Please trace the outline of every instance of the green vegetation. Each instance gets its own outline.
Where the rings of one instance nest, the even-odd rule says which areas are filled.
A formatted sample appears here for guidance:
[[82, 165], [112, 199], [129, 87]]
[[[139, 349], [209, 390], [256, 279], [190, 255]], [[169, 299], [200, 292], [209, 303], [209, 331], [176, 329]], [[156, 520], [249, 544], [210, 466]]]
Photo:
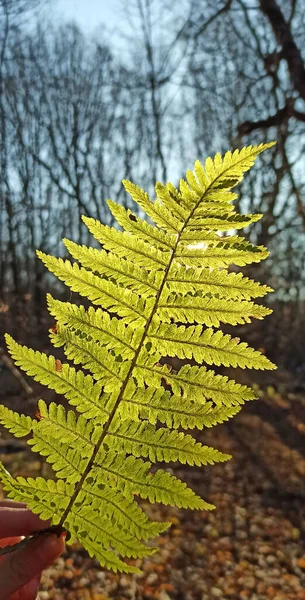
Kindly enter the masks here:
[[[63, 395], [77, 412], [52, 403], [48, 406], [40, 399], [38, 421], [0, 406], [0, 422], [17, 437], [27, 436], [32, 450], [44, 455], [55, 471], [56, 480], [13, 478], [1, 465], [0, 478], [9, 497], [24, 502], [44, 519], [51, 519], [52, 525], [65, 529], [105, 566], [116, 571], [138, 572], [137, 568], [123, 561], [118, 555], [129, 558], [142, 557], [156, 551], [145, 543], [166, 529], [170, 524], [151, 521], [136, 501], [137, 496], [177, 507], [210, 510], [214, 507], [199, 497], [183, 482], [163, 469], [150, 472], [151, 463], [176, 461], [199, 466], [224, 461], [231, 458], [218, 450], [203, 445], [180, 429], [211, 427], [234, 416], [244, 402], [256, 398], [253, 390], [213, 371], [202, 364], [273, 370], [274, 365], [261, 353], [218, 329], [221, 324], [237, 325], [263, 318], [272, 311], [253, 301], [272, 290], [237, 273], [228, 273], [229, 265], [242, 266], [265, 259], [268, 253], [264, 247], [252, 245], [242, 237], [225, 235], [228, 229], [241, 229], [257, 221], [263, 215], [242, 215], [235, 211], [232, 202], [237, 196], [232, 191], [261, 152], [274, 144], [264, 144], [205, 160], [205, 166], [196, 160], [194, 172], [188, 171], [178, 190], [171, 184], [156, 184], [156, 200], [152, 203], [145, 191], [125, 180], [124, 186], [152, 224], [111, 201], [108, 206], [123, 231], [119, 231], [86, 217], [83, 221], [104, 249], [98, 250], [63, 240], [75, 263], [37, 253], [47, 268], [69, 287], [101, 308], [85, 307], [48, 297], [48, 310], [57, 322], [50, 335], [54, 347], [63, 347], [69, 363], [62, 364], [58, 359], [19, 345], [7, 335], [8, 348], [17, 365], [36, 380]], [[175, 371], [165, 361], [166, 357], [175, 357], [188, 361]], [[81, 366], [85, 371], [73, 367], [70, 363]]]

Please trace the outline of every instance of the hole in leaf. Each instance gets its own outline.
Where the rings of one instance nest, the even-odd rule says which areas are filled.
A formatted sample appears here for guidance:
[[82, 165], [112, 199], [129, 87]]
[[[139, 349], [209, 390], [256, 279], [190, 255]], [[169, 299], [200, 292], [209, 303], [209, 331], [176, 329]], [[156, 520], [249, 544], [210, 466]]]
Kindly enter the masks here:
[[88, 534], [88, 532], [86, 531], [81, 531], [80, 533], [79, 531], [79, 536], [82, 537], [86, 538]]

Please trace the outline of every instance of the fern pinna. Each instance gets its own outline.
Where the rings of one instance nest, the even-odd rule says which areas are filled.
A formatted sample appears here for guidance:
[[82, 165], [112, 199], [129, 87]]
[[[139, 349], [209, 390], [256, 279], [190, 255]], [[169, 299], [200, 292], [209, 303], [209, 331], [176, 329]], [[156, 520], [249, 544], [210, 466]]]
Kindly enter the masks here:
[[[63, 347], [69, 363], [62, 364], [53, 357], [19, 345], [7, 335], [8, 348], [17, 365], [36, 380], [65, 396], [74, 409], [67, 412], [61, 404], [39, 402], [39, 421], [1, 406], [0, 422], [18, 437], [25, 436], [33, 451], [45, 456], [55, 472], [55, 479], [13, 477], [1, 466], [0, 477], [9, 497], [24, 502], [44, 519], [50, 519], [54, 531], [66, 530], [105, 566], [116, 571], [137, 572], [138, 568], [121, 559], [143, 557], [155, 551], [147, 542], [170, 525], [150, 520], [136, 500], [137, 495], [150, 501], [185, 508], [211, 510], [213, 506], [199, 497], [183, 482], [163, 469], [151, 470], [152, 463], [176, 461], [199, 466], [227, 460], [230, 456], [196, 441], [182, 429], [210, 427], [234, 417], [244, 402], [256, 398], [253, 390], [209, 369], [209, 365], [271, 369], [275, 367], [263, 354], [218, 329], [222, 323], [233, 325], [247, 323], [253, 318], [261, 319], [271, 311], [251, 299], [263, 297], [271, 289], [238, 273], [227, 271], [230, 265], [243, 266], [266, 258], [268, 253], [264, 247], [254, 246], [237, 235], [226, 235], [226, 231], [244, 228], [260, 219], [262, 215], [242, 215], [235, 211], [231, 202], [238, 196], [231, 191], [261, 152], [273, 144], [260, 144], [207, 159], [204, 166], [197, 160], [194, 172], [188, 171], [178, 190], [170, 183], [156, 185], [156, 199], [153, 203], [143, 190], [128, 181], [123, 182], [126, 190], [151, 222], [141, 219], [129, 210], [111, 201], [107, 205], [123, 231], [102, 224], [90, 217], [82, 219], [101, 246], [101, 250], [63, 241], [76, 263], [37, 252], [47, 268], [74, 291], [87, 298], [99, 308], [89, 308], [47, 297], [49, 312], [57, 322], [50, 335], [54, 347]], [[183, 366], [174, 371], [164, 361], [167, 356], [183, 359]], [[86, 370], [71, 367], [71, 361]]]

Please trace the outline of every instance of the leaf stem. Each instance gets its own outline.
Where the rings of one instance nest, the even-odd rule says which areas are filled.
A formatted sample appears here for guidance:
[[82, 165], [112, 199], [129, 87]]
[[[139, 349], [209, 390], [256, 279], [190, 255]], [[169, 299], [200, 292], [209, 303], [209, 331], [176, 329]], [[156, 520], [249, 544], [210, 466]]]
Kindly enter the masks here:
[[68, 504], [60, 520], [58, 527], [63, 527], [65, 521], [75, 501], [77, 496], [81, 489], [86, 478], [94, 465], [95, 459], [106, 436], [122, 398], [135, 366], [139, 355], [142, 348], [153, 317], [155, 313], [165, 284], [176, 253], [177, 248], [182, 234], [190, 218], [203, 198], [202, 196], [198, 201], [193, 208], [179, 233], [168, 264], [165, 270], [163, 279], [157, 294], [154, 305], [152, 308], [150, 316], [147, 320], [143, 334], [131, 363], [130, 367], [123, 383], [117, 399], [107, 421], [104, 426], [103, 431], [98, 441], [95, 446], [94, 450], [85, 470], [76, 486]]

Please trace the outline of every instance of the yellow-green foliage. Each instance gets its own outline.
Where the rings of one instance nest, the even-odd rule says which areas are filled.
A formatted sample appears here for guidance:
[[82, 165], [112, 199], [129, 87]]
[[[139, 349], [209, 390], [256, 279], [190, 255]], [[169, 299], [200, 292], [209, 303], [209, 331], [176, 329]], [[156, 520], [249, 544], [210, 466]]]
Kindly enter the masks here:
[[[238, 235], [226, 236], [225, 231], [247, 227], [262, 215], [240, 215], [231, 203], [238, 196], [231, 191], [261, 152], [273, 144], [266, 144], [207, 159], [204, 166], [196, 160], [194, 172], [188, 171], [178, 190], [171, 184], [156, 184], [156, 198], [153, 203], [142, 189], [127, 181], [122, 182], [132, 198], [150, 219], [151, 224], [110, 200], [108, 206], [123, 231], [116, 230], [87, 217], [82, 219], [103, 248], [99, 250], [63, 240], [75, 263], [38, 252], [39, 257], [50, 271], [74, 291], [92, 301], [97, 308], [81, 306], [47, 297], [48, 307], [58, 326], [51, 334], [52, 345], [63, 348], [69, 362], [61, 365], [55, 358], [19, 345], [7, 335], [8, 348], [17, 365], [39, 382], [65, 396], [74, 409], [67, 412], [61, 405], [39, 401], [40, 420], [35, 420], [0, 406], [0, 422], [17, 437], [26, 436], [33, 451], [45, 456], [55, 472], [55, 480], [14, 478], [1, 466], [0, 475], [4, 489], [11, 498], [26, 502], [34, 512], [66, 529], [108, 568], [130, 572], [138, 571], [119, 557], [142, 557], [154, 551], [146, 542], [167, 528], [169, 524], [151, 521], [136, 501], [135, 496], [178, 507], [209, 510], [215, 508], [199, 497], [184, 483], [162, 468], [150, 473], [151, 463], [176, 461], [199, 466], [226, 460], [230, 457], [197, 441], [182, 429], [211, 427], [234, 416], [244, 402], [255, 398], [254, 390], [218, 374], [206, 366], [213, 365], [272, 370], [275, 366], [261, 353], [218, 329], [223, 324], [242, 324], [269, 314], [270, 310], [252, 300], [272, 290], [238, 273], [228, 272], [229, 265], [243, 266], [266, 258], [268, 253], [264, 247], [254, 246]], [[183, 359], [184, 365], [173, 371], [163, 360], [168, 356]]]

